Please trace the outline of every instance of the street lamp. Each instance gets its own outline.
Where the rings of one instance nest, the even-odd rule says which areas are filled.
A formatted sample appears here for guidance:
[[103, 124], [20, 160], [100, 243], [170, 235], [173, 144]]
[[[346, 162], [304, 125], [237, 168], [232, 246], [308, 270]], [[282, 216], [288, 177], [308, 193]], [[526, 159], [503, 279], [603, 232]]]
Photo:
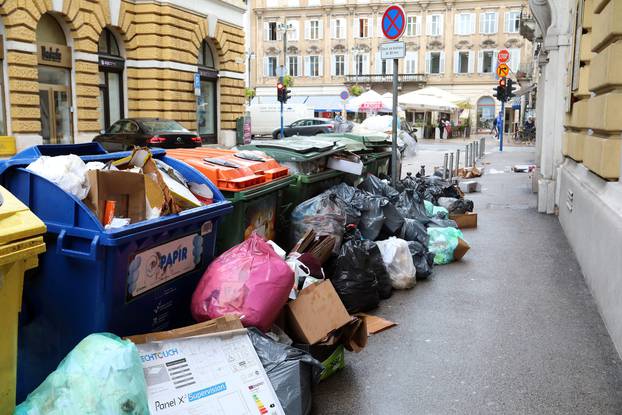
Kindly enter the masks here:
[[293, 24], [285, 22], [279, 24], [276, 29], [282, 32], [283, 44], [283, 61], [281, 67], [281, 72], [280, 76], [283, 77], [285, 76], [285, 69], [286, 65], [285, 65], [287, 57], [287, 32], [293, 29]]

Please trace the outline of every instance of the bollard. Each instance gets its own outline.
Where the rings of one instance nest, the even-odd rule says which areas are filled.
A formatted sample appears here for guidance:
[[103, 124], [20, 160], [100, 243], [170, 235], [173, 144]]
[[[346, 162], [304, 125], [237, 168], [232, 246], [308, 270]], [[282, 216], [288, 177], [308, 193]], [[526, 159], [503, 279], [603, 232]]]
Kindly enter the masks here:
[[420, 165], [420, 171], [419, 173], [421, 177], [425, 177], [426, 175], [425, 169], [425, 165]]
[[481, 137], [483, 138], [480, 138], [480, 158], [483, 158], [485, 154], [485, 138]]
[[460, 163], [460, 149], [457, 149], [456, 152], [455, 166], [456, 172], [456, 176], [458, 176], [458, 174]]
[[454, 153], [450, 153], [449, 160], [449, 179], [453, 181], [453, 177], [455, 177], [454, 172]]
[[448, 159], [448, 153], [445, 153], [444, 156], [444, 160], [443, 175], [443, 179], [447, 179], [447, 175]]
[[480, 142], [476, 141], [474, 143], [474, 152], [475, 154], [474, 159], [476, 163], [479, 159], [479, 143]]
[[474, 166], [475, 164], [475, 157], [474, 159], [475, 152], [475, 148], [474, 143], [471, 143], [470, 146], [470, 166]]
[[465, 167], [466, 169], [469, 165], [469, 145], [467, 144], [465, 148]]

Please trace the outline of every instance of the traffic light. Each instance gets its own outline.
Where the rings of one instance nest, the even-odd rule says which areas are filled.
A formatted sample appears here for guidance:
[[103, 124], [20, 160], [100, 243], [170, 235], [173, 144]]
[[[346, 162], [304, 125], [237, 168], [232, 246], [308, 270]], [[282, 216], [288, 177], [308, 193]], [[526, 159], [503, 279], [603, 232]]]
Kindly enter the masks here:
[[493, 96], [498, 100], [502, 102], [505, 102], [507, 97], [506, 94], [506, 78], [501, 78], [497, 87], [492, 90], [495, 90], [496, 92]]
[[286, 103], [291, 97], [290, 92], [291, 94], [291, 90], [290, 90], [286, 87], [284, 87], [283, 94], [283, 103]]
[[286, 89], [283, 83], [282, 82], [278, 82], [277, 85], [277, 98], [279, 102], [285, 103], [285, 93]]
[[512, 79], [508, 79], [507, 81], [506, 90], [506, 98], [508, 101], [515, 97], [514, 91], [517, 89], [515, 85], [514, 86], [514, 82]]

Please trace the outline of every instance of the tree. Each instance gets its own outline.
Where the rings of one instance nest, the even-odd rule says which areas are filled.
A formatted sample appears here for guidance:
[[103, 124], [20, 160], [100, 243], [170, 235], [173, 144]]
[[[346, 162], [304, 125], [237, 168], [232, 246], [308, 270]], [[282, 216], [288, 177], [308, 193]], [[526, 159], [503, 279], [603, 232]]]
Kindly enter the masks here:
[[350, 88], [350, 94], [353, 96], [359, 96], [364, 92], [363, 87], [357, 84], [356, 84], [351, 87]]
[[256, 92], [255, 89], [251, 88], [245, 88], [245, 97], [247, 100], [249, 105], [254, 97], [256, 96]]
[[294, 78], [290, 75], [285, 75], [283, 78], [283, 83], [286, 88], [290, 88], [290, 87], [294, 86]]

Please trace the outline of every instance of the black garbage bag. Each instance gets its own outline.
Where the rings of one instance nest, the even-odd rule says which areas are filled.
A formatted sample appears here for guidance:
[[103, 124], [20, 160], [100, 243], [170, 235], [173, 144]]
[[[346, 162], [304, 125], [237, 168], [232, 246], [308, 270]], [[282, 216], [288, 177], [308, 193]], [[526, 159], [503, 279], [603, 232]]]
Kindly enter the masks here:
[[412, 219], [406, 218], [399, 234], [399, 238], [403, 239], [407, 241], [416, 241], [422, 245], [427, 246], [429, 238], [426, 228], [423, 223], [422, 223], [416, 219]]
[[341, 183], [330, 188], [328, 192], [335, 194], [339, 201], [343, 202], [343, 206], [346, 214], [346, 223], [358, 225], [361, 218], [361, 212], [365, 206], [365, 193], [360, 190], [345, 183]]
[[368, 194], [365, 196], [364, 207], [361, 212], [361, 219], [359, 225], [359, 230], [364, 238], [372, 240], [376, 240], [385, 223], [384, 206], [389, 203], [387, 199], [383, 197], [379, 197]]
[[366, 246], [359, 231], [350, 229], [346, 232], [345, 241], [341, 247], [339, 254], [332, 264], [327, 267], [333, 285], [347, 310], [351, 314], [370, 310], [378, 306], [380, 299], [378, 287], [378, 281], [372, 270]]
[[447, 209], [450, 214], [463, 214], [467, 212], [472, 212], [474, 207], [473, 201], [468, 199], [460, 199], [448, 197], [442, 197], [438, 199], [438, 205], [443, 207]]
[[297, 348], [276, 342], [256, 328], [248, 328], [248, 334], [285, 413], [289, 415], [310, 415], [312, 404], [312, 385], [319, 383], [323, 365], [306, 352]]
[[401, 192], [405, 189], [411, 189], [416, 190], [418, 186], [418, 182], [416, 178], [417, 177], [413, 177], [412, 173], [409, 172], [405, 178], [401, 180], [400, 181], [398, 186], [395, 186], [397, 190]]
[[377, 196], [383, 196], [389, 199], [390, 202], [395, 203], [399, 196], [399, 192], [388, 184], [384, 182], [380, 179], [372, 174], [368, 174], [363, 181], [358, 187], [360, 189]]
[[417, 279], [421, 279], [426, 278], [431, 275], [433, 268], [434, 262], [434, 258], [435, 254], [428, 251], [427, 244], [424, 245], [417, 241], [408, 241], [409, 248], [416, 270], [416, 275]]
[[428, 217], [427, 216], [424, 203], [419, 194], [414, 189], [405, 189], [399, 196], [398, 200], [395, 206], [401, 215], [405, 218], [422, 220]]
[[383, 207], [383, 213], [385, 218], [384, 225], [384, 229], [393, 236], [400, 230], [404, 222], [404, 218], [401, 214], [397, 209], [394, 204], [387, 201], [387, 202]]
[[377, 282], [378, 292], [380, 299], [386, 299], [392, 296], [392, 283], [388, 272], [384, 264], [381, 252], [379, 248], [375, 242], [369, 240], [365, 240], [361, 243], [367, 253], [367, 259], [369, 272], [375, 276]]

